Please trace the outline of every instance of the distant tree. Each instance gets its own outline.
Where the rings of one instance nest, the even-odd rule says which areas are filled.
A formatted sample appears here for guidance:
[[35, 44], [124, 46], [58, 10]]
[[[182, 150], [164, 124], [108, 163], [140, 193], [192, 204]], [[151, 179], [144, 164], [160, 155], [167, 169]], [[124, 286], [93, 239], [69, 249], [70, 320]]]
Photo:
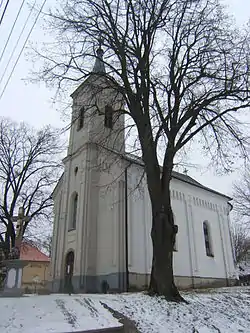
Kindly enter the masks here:
[[[49, 14], [50, 20], [47, 24], [54, 32], [58, 31], [58, 44], [53, 43], [51, 51], [47, 43], [44, 51], [37, 51], [37, 55], [44, 60], [44, 65], [37, 77], [49, 83], [57, 83], [60, 89], [70, 82], [77, 83], [93, 74], [92, 69], [93, 57], [102, 60], [103, 53], [108, 81], [102, 80], [101, 88], [105, 89], [103, 82], [112, 82], [112, 88], [124, 98], [125, 108], [116, 111], [125, 114], [132, 119], [140, 145], [152, 210], [152, 226], [151, 235], [153, 246], [153, 253], [151, 279], [149, 290], [151, 294], [163, 295], [170, 300], [182, 300], [174, 282], [173, 271], [173, 247], [178, 229], [175, 225], [171, 206], [170, 185], [174, 164], [179, 153], [185, 148], [192, 148], [191, 143], [197, 142], [216, 165], [227, 171], [231, 170], [237, 147], [239, 155], [244, 156], [246, 139], [238, 117], [239, 112], [250, 107], [249, 56], [249, 31], [238, 31], [217, 0], [186, 1], [182, 0], [112, 0], [69, 0], [60, 2], [60, 7]], [[102, 78], [105, 74], [100, 68], [95, 68], [96, 82], [98, 77]], [[162, 169], [158, 153], [160, 149], [163, 157]], [[102, 38], [97, 54], [92, 52]]]
[[44, 252], [51, 258], [52, 250], [52, 235], [48, 235], [41, 243], [40, 241], [40, 245], [39, 248]]
[[233, 243], [235, 253], [235, 257], [236, 263], [240, 263], [245, 257], [248, 251], [250, 251], [250, 235], [248, 230], [245, 225], [244, 225], [240, 223], [233, 223], [231, 227], [231, 232]]
[[50, 257], [51, 257], [52, 247], [52, 236], [51, 234], [45, 235], [43, 235], [42, 239], [41, 237], [37, 237], [37, 235], [33, 233], [33, 234], [29, 236], [25, 235], [23, 238], [23, 242], [29, 244], [38, 249]]
[[0, 121], [0, 185], [1, 189], [0, 200], [0, 225], [1, 229], [0, 238], [0, 245], [4, 250], [7, 256], [11, 248], [15, 246], [15, 242], [16, 232], [12, 217], [17, 214], [20, 206], [24, 207], [25, 216], [30, 216], [31, 220], [24, 223], [24, 236], [27, 232], [30, 224], [34, 227], [32, 232], [37, 233], [43, 230], [44, 234], [49, 227], [48, 224], [51, 219], [53, 202], [52, 201], [51, 194], [53, 187], [57, 181], [61, 171], [60, 154], [63, 148], [58, 136], [58, 132], [49, 127], [39, 130], [35, 130], [26, 124], [22, 123], [19, 124], [3, 117]]
[[242, 222], [246, 223], [246, 224], [250, 231], [250, 168], [248, 167], [247, 167], [241, 179], [237, 181], [234, 185], [234, 191], [233, 195], [234, 199], [234, 208], [235, 210]]

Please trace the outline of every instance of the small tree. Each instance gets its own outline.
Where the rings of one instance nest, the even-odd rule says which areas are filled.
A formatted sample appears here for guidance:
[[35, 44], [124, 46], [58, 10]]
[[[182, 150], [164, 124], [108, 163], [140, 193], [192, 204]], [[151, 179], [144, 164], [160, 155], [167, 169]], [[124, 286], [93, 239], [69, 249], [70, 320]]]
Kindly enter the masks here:
[[36, 226], [39, 231], [43, 228], [48, 228], [48, 224], [51, 220], [53, 201], [52, 203], [51, 193], [61, 171], [61, 166], [59, 162], [59, 155], [62, 150], [62, 145], [58, 138], [58, 133], [49, 127], [36, 131], [24, 123], [18, 124], [8, 119], [2, 118], [0, 121], [0, 185], [1, 189], [0, 202], [0, 223], [1, 227], [0, 242], [7, 256], [11, 248], [15, 246], [15, 242], [16, 232], [12, 217], [16, 215], [20, 206], [24, 207], [25, 215], [31, 218], [29, 222], [25, 222], [24, 227], [24, 234], [27, 233], [28, 227], [30, 223], [34, 226], [37, 222]]
[[250, 249], [250, 236], [248, 231], [246, 227], [240, 223], [236, 223], [231, 226], [231, 231], [234, 249], [235, 253], [235, 257], [236, 263], [240, 263], [243, 260], [247, 253]]
[[[50, 13], [51, 20], [48, 24], [54, 31], [58, 31], [58, 45], [53, 44], [51, 52], [46, 44], [46, 52], [36, 52], [44, 60], [45, 66], [37, 76], [48, 83], [58, 83], [61, 89], [68, 81], [75, 82], [87, 78], [91, 74], [93, 58], [102, 58], [103, 50], [107, 75], [114, 89], [123, 96], [126, 105], [125, 112], [132, 120], [138, 136], [152, 209], [152, 227], [151, 234], [153, 249], [151, 280], [149, 289], [152, 294], [164, 295], [168, 299], [181, 300], [173, 280], [173, 249], [177, 228], [174, 224], [170, 195], [170, 182], [177, 155], [195, 139], [216, 164], [226, 171], [230, 170], [236, 147], [244, 155], [246, 141], [237, 117], [239, 111], [247, 109], [250, 105], [249, 92], [249, 41], [248, 32], [237, 31], [217, 0], [186, 1], [182, 0], [112, 0], [69, 0], [61, 2], [61, 8]], [[102, 40], [102, 47], [95, 56], [93, 50], [99, 42], [100, 36]], [[161, 147], [163, 164], [161, 169], [158, 153]], [[103, 77], [103, 71], [95, 71], [96, 76]]]
[[234, 206], [235, 210], [242, 222], [246, 223], [246, 225], [250, 230], [250, 168], [248, 167], [247, 167], [241, 179], [234, 184], [234, 195], [233, 193], [234, 201]]

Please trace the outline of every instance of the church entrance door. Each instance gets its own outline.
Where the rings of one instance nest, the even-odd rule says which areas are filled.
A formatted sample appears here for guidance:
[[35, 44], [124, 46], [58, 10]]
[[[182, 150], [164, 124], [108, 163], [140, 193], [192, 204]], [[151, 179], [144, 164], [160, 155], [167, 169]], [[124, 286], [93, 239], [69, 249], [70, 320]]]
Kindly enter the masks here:
[[75, 252], [71, 251], [67, 253], [65, 261], [65, 292], [72, 294], [73, 290], [72, 277], [73, 277], [74, 265], [74, 253]]

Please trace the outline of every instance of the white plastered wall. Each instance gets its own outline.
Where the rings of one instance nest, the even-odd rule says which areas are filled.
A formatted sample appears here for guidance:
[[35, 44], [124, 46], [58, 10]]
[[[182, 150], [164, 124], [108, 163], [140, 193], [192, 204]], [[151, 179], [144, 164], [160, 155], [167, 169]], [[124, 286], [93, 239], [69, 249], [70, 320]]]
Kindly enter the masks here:
[[124, 225], [124, 173], [121, 160], [114, 155], [110, 155], [104, 159], [104, 160], [108, 168], [105, 172], [101, 167], [100, 171], [100, 175], [98, 187], [98, 202], [97, 247], [97, 275], [102, 275], [116, 273], [124, 270], [124, 248], [125, 244]]
[[[175, 221], [179, 228], [177, 239], [177, 252], [174, 252], [174, 274], [178, 276], [191, 276], [211, 278], [228, 278], [232, 276], [234, 272], [234, 267], [229, 232], [228, 218], [227, 213], [228, 209], [227, 204], [228, 199], [225, 197], [200, 188], [177, 179], [173, 178], [171, 182], [171, 198]], [[128, 180], [128, 185], [131, 192], [128, 199], [129, 241], [129, 270], [131, 273], [144, 274], [150, 274], [152, 253], [152, 248], [150, 235], [151, 225], [151, 211], [149, 197], [144, 178], [139, 187], [135, 189], [143, 171], [140, 167], [135, 165], [130, 168]], [[214, 257], [208, 257], [206, 254], [203, 230], [203, 221], [208, 221], [210, 229], [212, 246]]]

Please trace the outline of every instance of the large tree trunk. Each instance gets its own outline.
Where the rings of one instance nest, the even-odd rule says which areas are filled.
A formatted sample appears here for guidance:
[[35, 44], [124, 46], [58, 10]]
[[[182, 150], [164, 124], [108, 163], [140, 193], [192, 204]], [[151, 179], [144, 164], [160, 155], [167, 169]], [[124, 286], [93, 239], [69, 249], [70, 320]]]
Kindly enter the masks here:
[[173, 248], [177, 231], [177, 226], [174, 225], [174, 220], [170, 202], [169, 189], [165, 190], [169, 193], [162, 196], [166, 201], [161, 205], [152, 205], [152, 226], [151, 235], [153, 247], [153, 253], [150, 285], [149, 290], [150, 295], [159, 295], [164, 296], [167, 300], [180, 302], [184, 300], [179, 293], [174, 282], [173, 271]]
[[150, 127], [146, 121], [138, 125], [140, 140], [142, 144], [143, 157], [147, 178], [147, 184], [151, 202], [152, 214], [152, 226], [151, 235], [153, 248], [153, 252], [151, 274], [151, 278], [149, 288], [149, 295], [155, 295], [164, 296], [167, 300], [180, 302], [184, 300], [179, 293], [174, 283], [173, 270], [173, 248], [178, 228], [174, 223], [173, 213], [171, 208], [170, 189], [170, 183], [172, 175], [174, 155], [173, 141], [176, 136], [172, 135], [166, 150], [162, 170], [159, 165], [156, 151]]

